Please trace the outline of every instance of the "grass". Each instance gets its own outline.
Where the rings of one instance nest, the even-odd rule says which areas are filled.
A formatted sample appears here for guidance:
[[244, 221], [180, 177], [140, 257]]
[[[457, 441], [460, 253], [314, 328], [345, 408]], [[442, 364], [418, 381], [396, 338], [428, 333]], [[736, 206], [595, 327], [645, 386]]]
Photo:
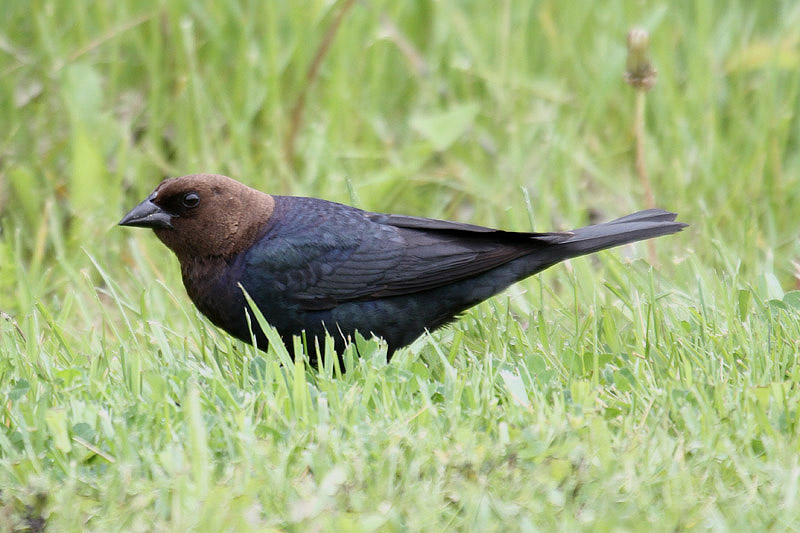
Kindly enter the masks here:
[[[647, 2], [614, 0], [600, 4], [502, 1], [490, 9], [481, 2], [357, 2], [345, 13], [328, 49], [319, 47], [346, 2], [29, 2], [10, 0], [0, 14], [0, 394], [0, 529], [29, 531], [536, 530], [600, 531], [793, 530], [800, 528], [800, 421], [800, 297], [797, 272], [800, 183], [800, 9], [795, 2]], [[644, 204], [634, 165], [634, 91], [623, 83], [626, 32], [635, 24], [649, 29], [659, 82], [647, 97], [647, 167], [658, 206], [678, 211], [690, 229], [655, 242], [657, 265], [646, 263], [646, 246], [629, 247], [560, 265], [471, 310], [453, 326], [423, 338], [385, 363], [385, 347], [371, 339], [345, 355], [346, 373], [330, 365], [315, 370], [274, 347], [263, 353], [231, 339], [200, 316], [184, 294], [176, 262], [150, 233], [113, 227], [164, 176], [203, 171], [222, 172], [269, 192], [318, 196], [374, 210], [446, 218], [519, 230], [564, 229], [629, 213]], [[300, 95], [305, 95], [295, 138], [289, 140]], [[308, 70], [322, 50], [317, 75]]]

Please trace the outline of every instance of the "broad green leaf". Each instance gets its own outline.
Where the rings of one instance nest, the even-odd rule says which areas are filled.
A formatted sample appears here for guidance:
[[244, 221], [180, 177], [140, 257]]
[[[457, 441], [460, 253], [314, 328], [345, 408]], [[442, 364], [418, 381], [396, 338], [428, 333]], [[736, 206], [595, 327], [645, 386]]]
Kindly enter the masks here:
[[478, 103], [468, 103], [451, 107], [447, 110], [424, 115], [416, 114], [411, 119], [411, 126], [427, 140], [438, 151], [443, 151], [450, 147], [472, 124], [479, 110]]

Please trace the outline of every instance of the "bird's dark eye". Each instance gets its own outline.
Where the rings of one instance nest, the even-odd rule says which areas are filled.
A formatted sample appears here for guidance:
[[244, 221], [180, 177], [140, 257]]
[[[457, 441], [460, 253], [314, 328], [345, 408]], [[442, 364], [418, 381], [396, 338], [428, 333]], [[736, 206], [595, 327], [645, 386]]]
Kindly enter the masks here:
[[198, 193], [190, 192], [185, 194], [184, 194], [181, 200], [182, 205], [187, 208], [193, 208], [199, 204], [200, 200]]

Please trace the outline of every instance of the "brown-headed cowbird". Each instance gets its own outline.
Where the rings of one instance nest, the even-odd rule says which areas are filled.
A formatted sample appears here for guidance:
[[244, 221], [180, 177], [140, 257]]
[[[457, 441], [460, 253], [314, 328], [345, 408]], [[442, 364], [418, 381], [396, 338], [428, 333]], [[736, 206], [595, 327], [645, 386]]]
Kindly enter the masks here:
[[[252, 342], [243, 287], [291, 351], [293, 335], [305, 334], [309, 354], [315, 363], [315, 344], [329, 331], [339, 352], [355, 332], [382, 337], [388, 344], [389, 356], [424, 333], [445, 325], [458, 314], [515, 283], [565, 259], [648, 238], [674, 233], [687, 225], [673, 221], [677, 215], [658, 209], [645, 210], [613, 221], [567, 232], [547, 233], [510, 232], [461, 223], [408, 216], [373, 213], [322, 199], [268, 195], [222, 175], [200, 174], [167, 179], [120, 221], [119, 225], [152, 228], [159, 239], [177, 255], [188, 294], [199, 310], [218, 326], [244, 342]], [[252, 317], [253, 334], [261, 348], [267, 347], [266, 337]]]

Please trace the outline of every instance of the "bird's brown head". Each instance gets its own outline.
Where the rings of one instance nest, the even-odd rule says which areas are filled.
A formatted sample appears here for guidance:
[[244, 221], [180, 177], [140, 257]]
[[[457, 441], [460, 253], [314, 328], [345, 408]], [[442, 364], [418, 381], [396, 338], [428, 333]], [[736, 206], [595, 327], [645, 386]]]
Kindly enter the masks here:
[[260, 235], [269, 220], [274, 208], [274, 199], [269, 195], [246, 186], [226, 176], [210, 174], [196, 174], [163, 180], [148, 197], [122, 218], [118, 225], [150, 228], [154, 230], [158, 238], [181, 259], [234, 255], [252, 245]]

